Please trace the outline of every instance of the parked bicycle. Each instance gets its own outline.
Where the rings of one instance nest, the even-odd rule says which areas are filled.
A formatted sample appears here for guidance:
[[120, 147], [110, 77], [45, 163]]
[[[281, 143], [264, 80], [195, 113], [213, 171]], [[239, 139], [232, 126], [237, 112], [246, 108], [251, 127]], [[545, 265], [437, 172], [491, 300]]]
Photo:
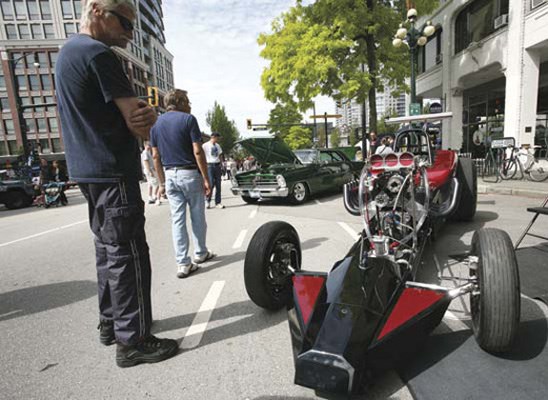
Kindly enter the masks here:
[[[530, 180], [536, 182], [541, 182], [548, 179], [548, 160], [544, 159], [537, 159], [534, 154], [534, 150], [527, 148], [518, 149], [517, 147], [510, 146], [506, 149], [505, 158], [501, 164], [499, 170], [500, 177], [505, 180], [510, 179], [514, 179], [518, 171], [520, 172], [519, 179], [526, 177]], [[534, 146], [536, 149], [538, 146]]]

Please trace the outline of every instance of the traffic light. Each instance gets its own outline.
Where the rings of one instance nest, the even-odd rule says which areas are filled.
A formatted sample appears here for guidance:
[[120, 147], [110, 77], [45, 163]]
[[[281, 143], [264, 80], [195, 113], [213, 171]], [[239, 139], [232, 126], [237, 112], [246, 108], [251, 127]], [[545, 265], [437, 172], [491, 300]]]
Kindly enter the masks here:
[[247, 122], [247, 130], [251, 130], [252, 128], [252, 119], [248, 119], [246, 120]]
[[149, 86], [147, 89], [148, 89], [148, 102], [150, 106], [154, 107], [158, 107], [159, 103], [158, 87]]

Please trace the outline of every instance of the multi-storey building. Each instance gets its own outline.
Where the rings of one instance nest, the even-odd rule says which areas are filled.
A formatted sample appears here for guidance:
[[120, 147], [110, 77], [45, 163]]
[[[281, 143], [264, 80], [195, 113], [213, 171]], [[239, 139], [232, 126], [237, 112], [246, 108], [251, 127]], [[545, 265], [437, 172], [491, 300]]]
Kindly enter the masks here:
[[517, 144], [535, 144], [545, 145], [548, 113], [548, 0], [444, 0], [432, 16], [424, 17], [419, 23], [430, 19], [437, 29], [419, 55], [419, 75], [417, 81], [417, 96], [425, 98], [439, 98], [445, 105], [445, 110], [453, 112], [453, 118], [443, 123], [442, 146], [474, 153], [491, 139], [498, 137], [514, 137]]
[[[0, 52], [1, 56], [0, 77], [0, 162], [14, 158], [21, 153], [25, 142], [33, 144], [46, 159], [64, 158], [61, 128], [55, 103], [55, 79], [54, 72], [57, 55], [65, 41], [79, 30], [79, 22], [84, 2], [79, 0], [0, 0]], [[147, 86], [157, 86], [161, 95], [173, 87], [173, 57], [165, 47], [164, 28], [162, 18], [161, 0], [134, 0], [139, 13], [135, 24], [134, 39], [126, 49], [114, 48], [138, 96], [147, 96]]]
[[[336, 113], [343, 116], [337, 120], [336, 124], [341, 132], [341, 143], [345, 145], [350, 143], [350, 136], [357, 129], [361, 129], [362, 125], [362, 106], [355, 99], [344, 101], [336, 104]], [[377, 115], [380, 118], [384, 116], [404, 116], [406, 107], [406, 98], [405, 93], [395, 96], [394, 93], [396, 88], [387, 86], [383, 92], [378, 92], [376, 96]], [[366, 111], [366, 125], [369, 126], [369, 113]]]

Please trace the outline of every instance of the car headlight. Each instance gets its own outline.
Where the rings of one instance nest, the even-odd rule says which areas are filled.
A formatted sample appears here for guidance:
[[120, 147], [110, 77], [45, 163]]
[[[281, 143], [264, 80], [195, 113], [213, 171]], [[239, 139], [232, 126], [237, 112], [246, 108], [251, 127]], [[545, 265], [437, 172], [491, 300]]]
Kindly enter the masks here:
[[279, 186], [279, 187], [284, 188], [286, 187], [286, 183], [285, 178], [281, 175], [277, 175], [276, 178], [277, 182]]

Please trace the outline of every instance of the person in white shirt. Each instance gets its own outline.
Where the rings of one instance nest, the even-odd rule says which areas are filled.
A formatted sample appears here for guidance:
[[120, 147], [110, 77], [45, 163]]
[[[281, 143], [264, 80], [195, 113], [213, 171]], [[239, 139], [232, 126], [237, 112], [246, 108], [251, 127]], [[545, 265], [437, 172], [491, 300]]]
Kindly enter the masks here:
[[221, 203], [221, 190], [222, 170], [223, 152], [221, 146], [217, 143], [220, 136], [220, 134], [216, 132], [212, 132], [210, 140], [202, 145], [206, 158], [209, 178], [212, 189], [206, 200], [207, 208], [211, 208], [211, 200], [214, 187], [215, 195], [215, 207], [221, 209], [226, 208]]
[[154, 166], [150, 143], [146, 140], [144, 143], [144, 149], [141, 154], [141, 160], [144, 174], [146, 178], [148, 186], [148, 203], [153, 204], [160, 205], [161, 203], [159, 192], [159, 184], [157, 175]]
[[386, 137], [383, 137], [381, 140], [381, 144], [376, 148], [375, 153], [376, 154], [383, 155], [391, 153], [393, 153], [393, 152], [392, 148], [388, 145], [388, 141]]

